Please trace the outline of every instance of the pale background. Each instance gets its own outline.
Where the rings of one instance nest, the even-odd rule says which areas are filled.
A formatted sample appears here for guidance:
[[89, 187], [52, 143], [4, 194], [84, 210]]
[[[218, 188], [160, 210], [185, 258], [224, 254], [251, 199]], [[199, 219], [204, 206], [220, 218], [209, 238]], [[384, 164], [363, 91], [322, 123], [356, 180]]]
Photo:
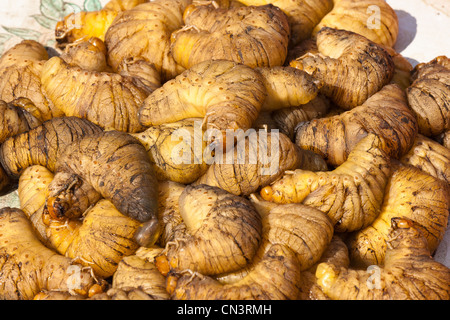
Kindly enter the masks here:
[[[400, 26], [399, 37], [395, 49], [408, 59], [414, 65], [421, 62], [427, 62], [440, 55], [450, 56], [450, 42], [449, 38], [450, 22], [450, 0], [387, 0], [388, 4], [397, 12]], [[67, 14], [74, 10], [93, 10], [105, 4], [107, 0], [1, 0], [0, 13], [0, 53], [24, 39], [35, 39], [46, 45], [51, 46], [54, 42], [54, 25]], [[445, 237], [435, 254], [435, 258], [450, 268], [450, 229], [448, 229]], [[0, 208], [6, 206], [18, 207], [19, 204], [16, 191], [6, 196], [0, 198]]]

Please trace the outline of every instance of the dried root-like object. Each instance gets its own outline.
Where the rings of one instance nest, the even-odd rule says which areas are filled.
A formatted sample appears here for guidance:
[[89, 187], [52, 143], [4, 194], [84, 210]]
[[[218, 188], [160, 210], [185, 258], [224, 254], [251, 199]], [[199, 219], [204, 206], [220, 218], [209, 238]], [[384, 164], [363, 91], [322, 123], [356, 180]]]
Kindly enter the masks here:
[[257, 118], [266, 96], [266, 90], [260, 73], [248, 66], [225, 60], [215, 60], [200, 63], [171, 80], [167, 82], [160, 88], [156, 90], [146, 98], [139, 112], [139, 121], [146, 126], [151, 126], [178, 121], [187, 118], [204, 117], [205, 124], [207, 129], [216, 129], [225, 133], [226, 129], [234, 130], [251, 128], [253, 121]]
[[409, 152], [400, 159], [402, 163], [408, 165], [408, 164], [418, 168], [433, 176], [450, 184], [450, 149], [442, 145], [435, 141], [420, 134], [418, 134], [413, 146], [412, 147]]
[[394, 74], [395, 68], [391, 55], [381, 46], [358, 34], [348, 31], [329, 28], [325, 27], [319, 31], [316, 38], [318, 53], [311, 52], [292, 60], [290, 66], [306, 71], [324, 84], [320, 91], [333, 101], [338, 106], [348, 110], [361, 105], [370, 97], [390, 82]]
[[187, 269], [206, 275], [212, 275], [235, 271], [244, 267], [251, 261], [260, 244], [261, 238], [261, 219], [255, 208], [247, 199], [233, 195], [217, 187], [201, 185], [197, 186], [186, 186], [179, 199], [179, 210], [185, 224], [187, 232], [183, 238], [177, 238], [171, 243], [167, 243], [164, 252], [155, 259], [156, 265], [162, 274], [166, 275], [170, 272], [180, 272]]
[[321, 21], [324, 16], [332, 10], [334, 0], [296, 0], [292, 1], [286, 0], [240, 0], [240, 2], [250, 6], [258, 6], [265, 5], [269, 3], [280, 8], [287, 16], [290, 26], [291, 32], [290, 41], [290, 45], [293, 46], [311, 37], [313, 29]]
[[376, 43], [390, 47], [393, 47], [397, 40], [399, 29], [398, 17], [393, 9], [386, 1], [382, 0], [334, 0], [334, 7], [316, 26], [313, 32], [313, 36], [319, 32], [323, 27], [327, 27], [351, 31], [361, 35]]
[[[56, 108], [60, 109], [66, 116], [74, 116], [87, 119], [103, 128], [113, 129], [128, 132], [138, 132], [145, 129], [138, 120], [138, 111], [142, 103], [153, 90], [159, 86], [159, 77], [151, 65], [145, 63], [139, 67], [144, 68], [144, 72], [134, 75], [129, 75], [94, 70], [98, 59], [94, 59], [92, 68], [84, 69], [79, 66], [67, 63], [60, 57], [53, 57], [46, 62], [43, 67], [41, 77], [43, 91]], [[80, 50], [90, 50], [102, 54], [104, 47], [97, 44], [103, 42], [99, 40], [89, 44], [88, 49], [80, 46]], [[90, 64], [86, 58], [83, 64]], [[147, 86], [148, 82], [154, 85]]]
[[202, 118], [190, 118], [171, 123], [163, 124], [151, 127], [140, 133], [131, 134], [143, 144], [149, 155], [155, 171], [158, 180], [168, 180], [184, 184], [192, 183], [205, 173], [208, 168], [208, 163], [205, 161], [204, 154], [207, 148], [207, 142], [203, 139]]
[[358, 270], [336, 267], [329, 263], [320, 264], [317, 268], [317, 282], [330, 299], [347, 300], [450, 300], [450, 269], [431, 258], [426, 238], [421, 234], [421, 227], [417, 228], [414, 222], [405, 218], [392, 218], [389, 234], [387, 239], [386, 256], [383, 267], [374, 266], [371, 270]]
[[59, 187], [52, 188], [47, 204], [50, 213], [55, 211], [55, 217], [64, 216], [64, 211], [72, 205], [70, 196], [79, 186], [78, 181], [82, 180], [82, 185], [88, 184], [105, 199], [109, 200], [122, 214], [139, 221], [145, 223], [141, 230], [136, 235], [136, 239], [140, 245], [146, 245], [153, 244], [159, 235], [160, 227], [157, 217], [157, 190], [158, 184], [146, 150], [138, 140], [126, 133], [115, 131], [106, 131], [79, 139], [67, 146], [63, 154], [57, 160], [55, 167], [55, 177], [51, 184]]
[[58, 117], [44, 122], [42, 125], [28, 131], [9, 138], [0, 146], [0, 161], [7, 174], [14, 180], [18, 180], [22, 172], [28, 167], [34, 165], [42, 165], [54, 172], [56, 160], [63, 154], [65, 148], [74, 141], [82, 137], [101, 132], [101, 128], [87, 120], [74, 117]]
[[87, 39], [92, 37], [96, 37], [104, 40], [106, 32], [118, 14], [123, 11], [131, 9], [136, 6], [147, 1], [148, 0], [109, 0], [101, 10], [95, 11], [81, 11], [76, 13], [72, 13], [64, 17], [65, 18], [57, 23], [55, 29], [55, 38], [59, 47], [63, 47], [69, 44], [77, 41], [81, 39]]
[[448, 184], [414, 167], [407, 165], [398, 164], [392, 169], [392, 174], [387, 184], [383, 202], [379, 216], [367, 227], [352, 235], [348, 242], [352, 261], [356, 265], [368, 266], [373, 265], [381, 265], [385, 260], [385, 254], [391, 219], [395, 217], [405, 217], [419, 223], [428, 244], [428, 250], [433, 253], [443, 238], [447, 226], [450, 204], [450, 197]]
[[422, 63], [417, 65], [413, 71], [412, 78], [413, 82], [407, 89], [407, 96], [409, 105], [418, 119], [419, 132], [427, 136], [436, 136], [446, 131], [450, 130], [450, 88], [450, 59], [445, 56], [440, 56], [427, 63]]
[[136, 57], [144, 59], [153, 64], [160, 75], [163, 82], [173, 78], [177, 75], [184, 71], [183, 67], [176, 63], [170, 50], [170, 41], [172, 33], [180, 28], [184, 25], [183, 18], [184, 9], [193, 1], [189, 0], [156, 0], [150, 2], [141, 4], [131, 9], [120, 13], [113, 22], [106, 33], [105, 40], [108, 50], [108, 63], [116, 70], [123, 60]]
[[251, 200], [255, 207], [262, 217], [262, 223], [263, 227], [262, 231], [263, 237], [263, 241], [267, 241], [273, 244], [282, 244], [286, 246], [296, 253], [301, 271], [308, 269], [317, 262], [331, 242], [334, 231], [333, 225], [327, 215], [318, 209], [298, 203], [284, 204], [279, 204], [262, 200], [252, 194]]
[[260, 130], [237, 140], [237, 144], [230, 150], [225, 153], [220, 157], [216, 155], [214, 163], [210, 165], [205, 174], [198, 179], [194, 184], [205, 184], [218, 187], [236, 195], [248, 195], [269, 184], [277, 179], [287, 170], [291, 170], [299, 168], [315, 171], [326, 170], [327, 166], [323, 158], [310, 151], [301, 149], [294, 144], [288, 137], [281, 133]]
[[173, 33], [172, 38], [171, 51], [176, 62], [187, 69], [203, 61], [211, 60], [226, 59], [252, 67], [271, 67], [283, 65], [287, 54], [290, 32], [289, 24], [286, 16], [279, 8], [272, 5], [258, 6], [246, 6], [227, 8], [216, 8], [213, 4], [197, 6], [193, 4], [187, 8], [184, 14], [185, 27]]
[[97, 279], [93, 277], [89, 268], [83, 269], [81, 265], [73, 263], [72, 259], [63, 256], [49, 249], [39, 241], [27, 217], [20, 209], [8, 208], [2, 208], [0, 214], [0, 298], [8, 300], [17, 299], [26, 300], [31, 299], [42, 290], [56, 290], [88, 296], [90, 288], [97, 283]]
[[370, 133], [376, 134], [384, 139], [390, 156], [398, 159], [410, 150], [418, 133], [417, 120], [408, 106], [405, 94], [399, 86], [392, 84], [386, 86], [370, 98], [362, 105], [351, 110], [332, 116], [312, 120], [301, 124], [297, 127], [295, 141], [302, 148], [311, 150], [322, 156], [330, 165], [337, 166], [345, 161], [349, 153], [360, 140]]
[[332, 171], [315, 172], [298, 169], [286, 174], [279, 180], [261, 190], [261, 194], [264, 199], [280, 203], [302, 203], [319, 209], [327, 214], [338, 232], [344, 232], [357, 230], [369, 225], [379, 214], [383, 199], [386, 185], [390, 175], [390, 157], [386, 154], [383, 140], [371, 133], [358, 143], [349, 155], [348, 160]]
[[171, 299], [180, 300], [205, 300], [209, 299], [214, 300], [293, 300], [297, 298], [299, 293], [298, 286], [300, 279], [300, 271], [297, 258], [294, 252], [285, 246], [280, 244], [273, 244], [267, 249], [264, 255], [243, 278], [230, 283], [223, 283], [210, 277], [199, 274], [184, 274], [179, 279], [177, 275], [170, 275], [167, 281], [168, 285], [167, 289], [171, 295]]
[[44, 64], [49, 57], [48, 53], [43, 45], [33, 40], [24, 40], [5, 52], [0, 59], [0, 99], [6, 102], [10, 102], [19, 98], [29, 98], [39, 111], [39, 119], [43, 121], [63, 115], [61, 111], [53, 107], [51, 103], [44, 94], [41, 89], [41, 72]]

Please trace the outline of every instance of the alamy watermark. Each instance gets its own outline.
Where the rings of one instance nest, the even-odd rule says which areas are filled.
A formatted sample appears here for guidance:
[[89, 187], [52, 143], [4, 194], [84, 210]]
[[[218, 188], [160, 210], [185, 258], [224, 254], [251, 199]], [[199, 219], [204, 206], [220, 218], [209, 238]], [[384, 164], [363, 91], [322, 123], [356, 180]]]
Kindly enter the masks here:
[[[280, 143], [279, 130], [275, 129], [269, 131], [264, 129], [232, 130], [226, 130], [225, 133], [215, 128], [209, 128], [203, 132], [202, 125], [202, 121], [194, 121], [194, 133], [185, 128], [180, 128], [174, 131], [171, 136], [171, 140], [174, 142], [180, 141], [174, 147], [171, 152], [171, 157], [175, 164], [198, 164], [205, 163], [209, 165], [214, 164], [258, 164], [260, 167], [260, 175], [272, 175], [279, 171]], [[209, 144], [203, 149], [204, 141], [217, 141]], [[225, 150], [223, 144], [219, 142], [225, 136], [226, 143]]]
[[376, 29], [380, 29], [381, 27], [381, 10], [379, 6], [375, 5], [369, 5], [367, 9], [367, 14], [371, 15], [367, 18], [366, 24], [369, 30]]

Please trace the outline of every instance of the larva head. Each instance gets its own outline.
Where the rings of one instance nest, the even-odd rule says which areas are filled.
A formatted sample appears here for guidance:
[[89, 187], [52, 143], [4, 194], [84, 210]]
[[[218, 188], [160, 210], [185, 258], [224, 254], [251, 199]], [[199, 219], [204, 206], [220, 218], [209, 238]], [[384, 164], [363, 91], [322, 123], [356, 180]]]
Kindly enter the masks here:
[[135, 234], [134, 239], [140, 246], [145, 247], [149, 247], [155, 244], [161, 234], [163, 229], [158, 219], [155, 217], [143, 223], [140, 227]]
[[65, 62], [72, 66], [77, 66], [84, 70], [89, 71], [95, 71], [99, 72], [103, 71], [107, 68], [106, 57], [106, 47], [103, 41], [96, 37], [92, 37], [88, 39], [80, 39], [66, 46], [65, 50], [61, 57]]
[[280, 179], [276, 181], [271, 185], [263, 188], [260, 193], [264, 200], [268, 201], [272, 201], [278, 203], [301, 203], [305, 198], [311, 191], [310, 185], [313, 181], [315, 175], [314, 172], [299, 170], [295, 170], [297, 171], [287, 173]]
[[64, 48], [68, 44], [72, 43], [83, 36], [82, 28], [82, 24], [85, 19], [87, 15], [87, 12], [81, 12], [77, 14], [75, 13], [71, 13], [65, 16], [63, 20], [58, 21], [55, 27], [55, 38], [57, 42], [57, 46], [60, 48]]

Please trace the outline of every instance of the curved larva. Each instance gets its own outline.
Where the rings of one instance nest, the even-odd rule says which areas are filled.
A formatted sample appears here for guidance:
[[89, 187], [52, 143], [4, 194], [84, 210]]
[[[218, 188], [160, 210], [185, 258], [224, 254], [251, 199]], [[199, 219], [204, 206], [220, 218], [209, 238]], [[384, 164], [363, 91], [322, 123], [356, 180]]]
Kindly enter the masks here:
[[[144, 223], [142, 233], [138, 233], [137, 239], [141, 245], [148, 245], [154, 243], [159, 235], [160, 228], [157, 215], [158, 203], [158, 184], [148, 155], [142, 144], [136, 139], [127, 133], [116, 131], [106, 131], [76, 140], [67, 147], [63, 155], [58, 158], [55, 167], [55, 178], [51, 185], [64, 186], [70, 185], [70, 181], [65, 183], [68, 178], [79, 177], [99, 194], [106, 199], [110, 200], [115, 207], [123, 214]], [[58, 187], [50, 195], [48, 204], [54, 204], [56, 213], [63, 205], [66, 198], [57, 198], [64, 195]]]
[[260, 216], [252, 204], [244, 198], [229, 193], [219, 188], [205, 185], [193, 186], [188, 185], [183, 191], [179, 199], [179, 205], [180, 213], [186, 226], [186, 233], [183, 237], [177, 238], [171, 243], [167, 243], [164, 252], [156, 258], [158, 268], [163, 274], [182, 271], [187, 269], [207, 275], [218, 274], [237, 270], [245, 266], [253, 257], [261, 242], [261, 220]]
[[62, 155], [65, 148], [75, 140], [85, 136], [101, 132], [101, 128], [87, 120], [74, 117], [58, 117], [44, 122], [43, 124], [28, 131], [9, 138], [0, 146], [0, 161], [7, 174], [14, 180], [18, 180], [22, 172], [28, 167], [34, 165], [41, 165], [46, 167], [54, 173], [56, 160]]
[[240, 279], [230, 283], [223, 283], [213, 278], [196, 273], [192, 274], [188, 273], [179, 278], [175, 275], [170, 275], [167, 280], [168, 286], [167, 290], [171, 293], [171, 298], [177, 300], [247, 300], [293, 300], [298, 298], [299, 292], [300, 271], [297, 259], [293, 251], [281, 244], [268, 245], [263, 256], [254, 266], [250, 272]]

